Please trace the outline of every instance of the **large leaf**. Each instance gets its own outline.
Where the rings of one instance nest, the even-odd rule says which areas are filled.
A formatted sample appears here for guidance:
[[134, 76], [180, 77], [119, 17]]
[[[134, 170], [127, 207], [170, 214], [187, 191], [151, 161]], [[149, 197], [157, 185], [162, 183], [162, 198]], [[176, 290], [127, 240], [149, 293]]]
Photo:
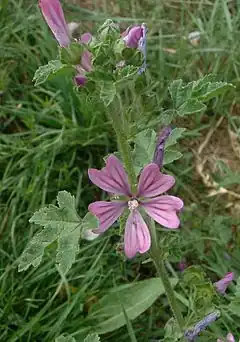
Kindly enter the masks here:
[[[151, 306], [160, 295], [164, 294], [164, 288], [160, 278], [150, 278], [150, 279], [141, 281], [128, 285], [117, 288], [112, 291], [101, 299], [92, 309], [90, 316], [96, 320], [95, 328], [97, 333], [102, 334], [115, 330], [126, 324], [125, 315], [130, 319], [133, 320]], [[177, 285], [177, 279], [171, 279], [172, 286]], [[124, 314], [122, 307], [126, 311], [124, 316]]]
[[166, 165], [172, 163], [174, 161], [179, 159], [183, 156], [181, 152], [174, 150], [166, 149], [164, 153], [163, 165]]
[[186, 86], [183, 86], [183, 81], [180, 79], [172, 82], [169, 87], [169, 91], [173, 102], [174, 108], [178, 108], [180, 106], [189, 99], [190, 99], [191, 96], [193, 83], [192, 82], [187, 84]]
[[181, 79], [173, 81], [169, 87], [169, 91], [173, 102], [173, 106], [180, 116], [200, 112], [206, 109], [204, 102], [224, 93], [225, 91], [234, 87], [233, 85], [226, 82], [218, 82], [215, 75], [210, 74], [205, 76], [197, 81], [194, 81], [184, 85]]
[[69, 269], [75, 260], [75, 257], [78, 251], [78, 242], [80, 235], [80, 227], [81, 221], [75, 209], [75, 199], [71, 194], [65, 191], [60, 191], [57, 197], [57, 200], [59, 207], [52, 205], [41, 209], [34, 214], [30, 220], [30, 222], [40, 225], [44, 227], [39, 233], [35, 234], [31, 241], [30, 241], [20, 257], [19, 260], [18, 270], [20, 271], [27, 270], [31, 265], [37, 267], [41, 261], [46, 247], [50, 245], [56, 240], [58, 243], [58, 248], [57, 261], [62, 272], [66, 273]]
[[204, 111], [206, 109], [206, 105], [205, 104], [201, 102], [196, 99], [189, 99], [180, 106], [177, 111], [178, 111], [178, 115], [182, 116], [187, 115]]
[[136, 135], [135, 140], [135, 147], [133, 153], [134, 162], [135, 168], [136, 173], [139, 173], [142, 168], [149, 163], [153, 161], [154, 151], [156, 147], [156, 143], [157, 135], [155, 131], [151, 129], [147, 129], [147, 130], [141, 132]]
[[171, 133], [167, 139], [165, 144], [165, 148], [167, 148], [171, 146], [176, 144], [178, 139], [180, 139], [181, 138], [183, 133], [186, 129], [184, 128], [176, 128], [172, 130]]

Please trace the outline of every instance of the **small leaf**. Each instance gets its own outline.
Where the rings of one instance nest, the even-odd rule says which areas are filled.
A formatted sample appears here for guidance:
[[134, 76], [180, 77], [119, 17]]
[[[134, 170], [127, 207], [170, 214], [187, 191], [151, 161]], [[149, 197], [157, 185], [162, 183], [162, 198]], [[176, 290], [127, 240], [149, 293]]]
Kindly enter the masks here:
[[19, 259], [19, 263], [18, 268], [19, 272], [26, 270], [31, 266], [37, 267], [41, 263], [45, 248], [57, 240], [58, 242], [58, 251], [57, 260], [62, 271], [65, 272], [69, 269], [75, 260], [75, 256], [78, 251], [77, 245], [80, 233], [80, 225], [81, 221], [75, 209], [75, 199], [71, 194], [65, 191], [60, 191], [57, 198], [59, 207], [52, 205], [41, 209], [35, 213], [29, 221], [44, 227], [40, 232], [34, 235], [23, 252]]
[[205, 104], [204, 104], [196, 99], [190, 99], [181, 105], [178, 109], [178, 115], [182, 116], [204, 111], [206, 108]]
[[47, 80], [52, 76], [57, 74], [58, 73], [73, 73], [74, 69], [73, 67], [61, 63], [61, 61], [57, 60], [51, 60], [53, 61], [49, 61], [49, 63], [47, 65], [41, 66], [37, 69], [34, 76], [33, 81], [35, 81], [35, 86], [36, 86], [43, 83]]
[[75, 338], [67, 334], [63, 334], [61, 335], [55, 339], [55, 342], [76, 342]]
[[116, 93], [116, 87], [114, 83], [112, 82], [103, 82], [105, 81], [101, 82], [100, 95], [100, 97], [106, 107], [108, 107], [113, 101], [115, 97]]
[[[160, 295], [164, 294], [165, 290], [160, 278], [150, 278], [150, 279], [141, 281], [128, 285], [118, 287], [102, 298], [92, 309], [90, 315], [95, 321], [95, 328], [98, 334], [103, 334], [115, 330], [126, 324], [125, 316], [121, 306], [123, 306], [126, 314], [130, 320], [133, 320], [151, 306]], [[172, 286], [177, 285], [177, 279], [170, 279]]]
[[84, 342], [100, 342], [100, 336], [99, 338], [98, 334], [94, 333], [95, 334], [89, 334], [84, 340]]
[[179, 151], [166, 149], [164, 153], [163, 165], [166, 165], [171, 163], [176, 160], [180, 159], [182, 157], [182, 153], [180, 152]]
[[178, 139], [180, 139], [182, 137], [182, 133], [187, 129], [184, 128], [176, 128], [172, 130], [170, 135], [167, 139], [165, 145], [165, 149], [168, 148], [168, 147], [176, 144]]

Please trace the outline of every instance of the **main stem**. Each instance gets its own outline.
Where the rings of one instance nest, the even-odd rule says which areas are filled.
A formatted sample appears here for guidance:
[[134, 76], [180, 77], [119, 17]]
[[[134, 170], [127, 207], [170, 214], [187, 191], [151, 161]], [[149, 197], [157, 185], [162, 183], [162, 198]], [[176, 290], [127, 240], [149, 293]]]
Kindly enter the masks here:
[[151, 220], [151, 225], [150, 223], [151, 231], [151, 244], [152, 242], [151, 251], [151, 255], [155, 265], [157, 272], [157, 273], [161, 279], [164, 286], [169, 303], [172, 311], [174, 315], [181, 332], [183, 332], [184, 326], [184, 319], [178, 305], [172, 286], [170, 281], [169, 280], [168, 274], [161, 256], [161, 251], [159, 247], [157, 237], [155, 225], [154, 221]]
[[[119, 109], [117, 106], [117, 108], [112, 107], [111, 110], [112, 108], [111, 114], [109, 111], [109, 115], [112, 121], [113, 127], [115, 131], [120, 152], [122, 158], [127, 172], [128, 174], [129, 180], [131, 187], [132, 192], [135, 193], [136, 181], [136, 176], [133, 163], [132, 158], [130, 147], [128, 142], [128, 138], [125, 133], [122, 121], [122, 115], [123, 114], [119, 113]], [[117, 105], [116, 103], [115, 101], [115, 105]]]

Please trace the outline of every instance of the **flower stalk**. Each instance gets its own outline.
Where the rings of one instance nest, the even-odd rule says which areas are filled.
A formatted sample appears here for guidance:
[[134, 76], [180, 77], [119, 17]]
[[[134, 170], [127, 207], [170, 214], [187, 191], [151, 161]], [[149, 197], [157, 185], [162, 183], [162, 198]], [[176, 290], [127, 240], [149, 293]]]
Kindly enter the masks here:
[[[114, 101], [110, 111], [108, 111], [112, 124], [114, 130], [117, 138], [117, 141], [121, 156], [123, 160], [124, 165], [128, 174], [130, 184], [132, 192], [135, 193], [136, 189], [136, 182], [137, 184], [136, 174], [134, 168], [132, 157], [127, 135], [125, 134], [122, 115], [123, 114], [119, 113], [118, 105], [117, 101]], [[119, 98], [118, 101], [120, 101]]]
[[170, 305], [171, 309], [179, 327], [180, 330], [183, 334], [184, 330], [184, 319], [177, 303], [177, 302], [171, 283], [170, 283], [166, 268], [165, 267], [164, 262], [162, 259], [161, 250], [158, 243], [156, 230], [155, 225], [155, 223], [152, 219], [150, 224], [151, 240], [151, 249], [150, 253], [156, 269], [158, 275], [161, 279]]

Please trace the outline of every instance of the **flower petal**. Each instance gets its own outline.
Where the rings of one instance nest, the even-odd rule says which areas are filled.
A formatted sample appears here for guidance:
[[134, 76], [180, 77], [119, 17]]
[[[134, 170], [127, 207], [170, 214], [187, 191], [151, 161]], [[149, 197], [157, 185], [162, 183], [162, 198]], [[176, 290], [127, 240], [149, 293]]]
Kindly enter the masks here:
[[159, 196], [145, 201], [141, 201], [142, 206], [148, 214], [151, 217], [157, 222], [163, 226], [169, 228], [175, 229], [179, 227], [180, 221], [177, 215], [177, 211], [181, 210], [183, 207], [183, 201], [179, 198], [174, 196], [164, 195], [163, 196]]
[[124, 209], [126, 206], [126, 202], [122, 201], [114, 201], [110, 202], [104, 201], [98, 201], [90, 204], [88, 208], [91, 213], [97, 217], [99, 221], [99, 225], [98, 229], [93, 230], [93, 232], [98, 234], [106, 231], [119, 217], [122, 213]]
[[102, 189], [108, 192], [120, 195], [125, 195], [130, 197], [131, 195], [130, 187], [127, 174], [118, 158], [111, 154], [106, 161], [106, 166], [102, 170], [92, 169], [88, 169], [88, 174], [91, 181], [96, 185]]
[[148, 227], [147, 226], [141, 215], [137, 210], [133, 210], [130, 214], [127, 220], [125, 229], [124, 242], [124, 247], [125, 253], [128, 258], [133, 258], [137, 253], [137, 252], [141, 253], [145, 253], [146, 252], [150, 249], [151, 243], [151, 239]]
[[229, 284], [233, 281], [234, 277], [234, 273], [232, 272], [230, 272], [226, 274], [223, 278], [213, 284], [215, 285], [217, 291], [222, 294], [225, 294], [227, 288]]
[[141, 26], [139, 25], [135, 25], [131, 27], [130, 27], [125, 31], [122, 34], [123, 39], [127, 47], [132, 48], [138, 48], [139, 41], [140, 39], [143, 35], [143, 31]]
[[174, 177], [169, 175], [165, 175], [163, 174], [159, 171], [159, 167], [154, 163], [150, 163], [145, 167], [144, 168], [140, 176], [138, 187], [138, 192], [137, 196], [140, 197], [151, 197], [156, 196], [163, 193], [168, 190], [174, 185], [175, 181]]
[[81, 58], [81, 66], [85, 71], [90, 72], [92, 69], [92, 55], [88, 50], [84, 50], [86, 51], [83, 51]]
[[49, 27], [54, 35], [60, 46], [65, 47], [69, 46], [70, 40], [70, 35], [69, 33], [67, 24], [65, 20], [63, 11], [59, 0], [40, 0], [39, 3], [40, 8], [45, 19]]
[[92, 34], [89, 32], [85, 32], [87, 33], [82, 34], [80, 38], [80, 42], [83, 43], [87, 44], [91, 41], [92, 37]]

